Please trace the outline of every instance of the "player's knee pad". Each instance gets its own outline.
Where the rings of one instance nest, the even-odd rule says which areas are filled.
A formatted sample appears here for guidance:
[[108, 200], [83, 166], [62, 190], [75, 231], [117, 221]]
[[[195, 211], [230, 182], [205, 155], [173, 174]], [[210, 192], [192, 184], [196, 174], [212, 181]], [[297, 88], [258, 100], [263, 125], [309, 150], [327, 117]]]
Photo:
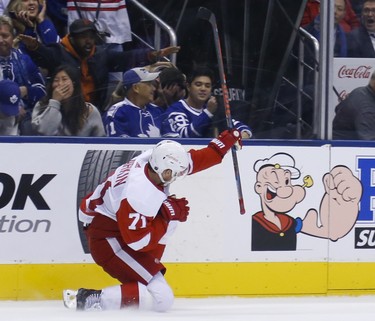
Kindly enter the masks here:
[[150, 282], [147, 287], [147, 289], [150, 293], [153, 298], [153, 310], [160, 312], [164, 312], [168, 310], [172, 307], [174, 300], [174, 295], [172, 290], [161, 273], [158, 273]]

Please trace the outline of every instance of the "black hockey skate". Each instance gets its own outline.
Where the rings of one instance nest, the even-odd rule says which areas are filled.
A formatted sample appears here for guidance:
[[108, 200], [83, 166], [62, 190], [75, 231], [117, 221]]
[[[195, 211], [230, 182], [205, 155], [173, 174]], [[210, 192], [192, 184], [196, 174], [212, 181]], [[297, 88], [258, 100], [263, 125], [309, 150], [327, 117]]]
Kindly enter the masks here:
[[64, 290], [63, 293], [64, 305], [68, 308], [75, 308], [80, 311], [97, 310], [102, 310], [101, 302], [101, 298], [102, 290], [87, 289], [81, 288], [77, 291], [73, 290]]

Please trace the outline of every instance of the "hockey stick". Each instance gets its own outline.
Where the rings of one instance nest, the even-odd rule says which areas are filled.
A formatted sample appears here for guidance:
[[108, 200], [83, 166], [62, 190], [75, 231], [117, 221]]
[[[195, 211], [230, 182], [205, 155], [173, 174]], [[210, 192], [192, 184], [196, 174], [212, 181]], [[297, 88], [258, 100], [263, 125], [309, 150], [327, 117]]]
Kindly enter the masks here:
[[[219, 36], [216, 20], [215, 14], [208, 9], [204, 7], [200, 7], [198, 11], [197, 18], [208, 21], [211, 24], [213, 32], [216, 52], [219, 70], [221, 86], [223, 95], [223, 99], [224, 103], [227, 126], [229, 129], [233, 128], [230, 106], [229, 101], [229, 96], [224, 69], [222, 54]], [[233, 164], [235, 175], [240, 211], [241, 215], [245, 213], [245, 209], [244, 204], [241, 183], [238, 162], [237, 156], [235, 148], [231, 148], [232, 154]]]

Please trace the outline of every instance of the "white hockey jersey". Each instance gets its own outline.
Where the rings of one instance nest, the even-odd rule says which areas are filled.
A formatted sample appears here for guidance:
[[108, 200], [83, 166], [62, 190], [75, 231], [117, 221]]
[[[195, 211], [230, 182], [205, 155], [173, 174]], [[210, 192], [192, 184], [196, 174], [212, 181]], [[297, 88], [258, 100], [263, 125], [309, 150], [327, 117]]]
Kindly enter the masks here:
[[99, 31], [103, 32], [107, 32], [111, 35], [107, 39], [106, 43], [114, 43], [121, 44], [132, 40], [131, 33], [131, 28], [127, 9], [126, 0], [101, 0], [99, 6], [99, 1], [81, 0], [77, 0], [75, 1], [67, 1], [68, 19], [68, 27], [75, 20], [80, 18], [80, 13], [82, 18], [85, 18], [96, 22], [96, 25]]

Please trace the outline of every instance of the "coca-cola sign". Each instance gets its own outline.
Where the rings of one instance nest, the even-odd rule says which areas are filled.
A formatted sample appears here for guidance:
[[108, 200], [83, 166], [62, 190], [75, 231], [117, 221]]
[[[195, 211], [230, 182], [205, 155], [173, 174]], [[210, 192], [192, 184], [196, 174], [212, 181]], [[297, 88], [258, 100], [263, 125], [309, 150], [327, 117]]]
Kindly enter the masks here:
[[351, 68], [346, 65], [344, 65], [339, 69], [338, 73], [338, 77], [341, 78], [364, 78], [369, 79], [371, 75], [372, 71], [371, 73], [372, 66], [361, 65], [356, 67]]

